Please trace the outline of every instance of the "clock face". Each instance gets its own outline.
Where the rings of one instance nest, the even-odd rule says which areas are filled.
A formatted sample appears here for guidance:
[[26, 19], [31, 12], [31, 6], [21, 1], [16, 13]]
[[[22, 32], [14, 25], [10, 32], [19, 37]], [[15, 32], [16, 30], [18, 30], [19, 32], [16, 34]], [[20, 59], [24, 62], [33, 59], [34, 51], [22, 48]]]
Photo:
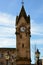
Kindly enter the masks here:
[[25, 32], [26, 28], [25, 27], [21, 27], [20, 30], [21, 32]]

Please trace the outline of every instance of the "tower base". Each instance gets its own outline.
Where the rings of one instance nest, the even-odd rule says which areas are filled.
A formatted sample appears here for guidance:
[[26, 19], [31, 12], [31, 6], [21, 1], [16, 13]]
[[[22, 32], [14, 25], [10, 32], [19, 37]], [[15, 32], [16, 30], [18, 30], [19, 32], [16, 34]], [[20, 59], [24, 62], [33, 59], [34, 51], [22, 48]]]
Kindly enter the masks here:
[[31, 59], [25, 58], [20, 58], [16, 59], [16, 65], [31, 65]]

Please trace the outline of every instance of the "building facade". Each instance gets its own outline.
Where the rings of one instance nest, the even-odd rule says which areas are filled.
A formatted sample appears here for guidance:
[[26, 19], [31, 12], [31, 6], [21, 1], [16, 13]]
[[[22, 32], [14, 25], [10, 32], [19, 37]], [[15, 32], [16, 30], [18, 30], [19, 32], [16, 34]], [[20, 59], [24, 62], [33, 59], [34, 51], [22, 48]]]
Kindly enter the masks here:
[[23, 4], [19, 15], [19, 16], [16, 17], [16, 34], [15, 32], [16, 36], [16, 48], [0, 48], [0, 65], [30, 65], [31, 63], [31, 59], [30, 46], [30, 36], [31, 38], [30, 29], [30, 15], [27, 16], [26, 12], [25, 11]]

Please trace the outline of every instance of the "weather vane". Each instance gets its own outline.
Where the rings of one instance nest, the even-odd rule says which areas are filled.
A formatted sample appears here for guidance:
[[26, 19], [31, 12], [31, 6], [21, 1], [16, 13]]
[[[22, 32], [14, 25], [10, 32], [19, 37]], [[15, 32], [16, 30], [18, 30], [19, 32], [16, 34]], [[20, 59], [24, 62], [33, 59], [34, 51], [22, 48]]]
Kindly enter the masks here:
[[22, 0], [22, 5], [24, 5], [24, 1]]

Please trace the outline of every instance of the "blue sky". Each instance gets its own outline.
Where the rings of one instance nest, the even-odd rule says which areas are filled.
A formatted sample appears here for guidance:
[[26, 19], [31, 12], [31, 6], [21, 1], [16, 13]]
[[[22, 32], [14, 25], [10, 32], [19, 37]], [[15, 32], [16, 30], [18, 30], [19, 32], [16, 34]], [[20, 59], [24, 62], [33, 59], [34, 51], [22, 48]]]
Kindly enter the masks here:
[[[20, 10], [22, 6], [21, 1], [23, 0], [0, 0], [0, 47], [3, 47], [1, 48], [6, 47], [4, 48], [9, 47], [16, 47], [16, 41], [15, 30], [15, 26], [16, 16], [19, 15], [20, 11]], [[41, 59], [43, 56], [43, 51], [42, 53], [43, 49], [43, 0], [24, 0], [24, 5], [27, 15], [30, 15], [31, 19], [31, 53], [32, 63], [34, 63], [34, 58], [35, 44], [36, 46], [39, 50], [41, 54], [40, 57]]]

